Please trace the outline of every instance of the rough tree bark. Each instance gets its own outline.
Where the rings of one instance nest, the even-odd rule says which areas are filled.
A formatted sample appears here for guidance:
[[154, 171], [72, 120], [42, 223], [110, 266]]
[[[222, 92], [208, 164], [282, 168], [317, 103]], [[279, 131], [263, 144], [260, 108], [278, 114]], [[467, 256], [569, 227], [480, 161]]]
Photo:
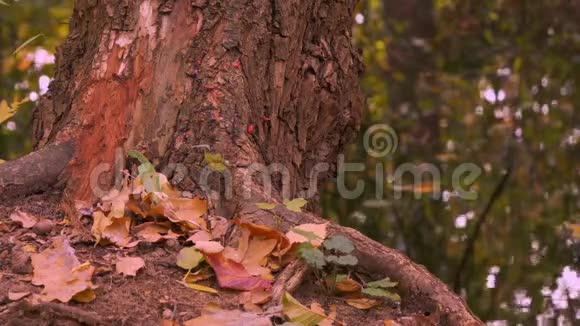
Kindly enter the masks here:
[[[74, 155], [57, 180], [65, 184], [65, 196], [69, 199], [90, 202], [95, 199], [95, 175], [99, 185], [111, 185], [114, 181], [115, 159], [128, 149], [139, 149], [160, 168], [183, 162], [189, 171], [170, 176], [180, 189], [196, 191], [207, 145], [225, 158], [233, 176], [234, 197], [229, 201], [238, 204], [241, 217], [271, 224], [272, 217], [246, 203], [267, 200], [281, 200], [282, 182], [277, 179], [272, 194], [266, 192], [259, 173], [252, 177], [251, 163], [282, 164], [288, 171], [288, 196], [295, 197], [325, 181], [335, 170], [337, 156], [358, 129], [363, 103], [357, 80], [363, 68], [358, 52], [351, 44], [351, 25], [356, 0], [163, 0], [78, 0], [70, 24], [70, 35], [57, 54], [56, 76], [35, 114], [34, 127], [38, 150], [50, 145], [74, 142]], [[402, 255], [367, 238], [356, 231], [333, 225], [330, 231], [348, 235], [355, 241], [362, 267], [377, 274], [386, 274], [400, 281], [407, 294], [429, 303], [427, 310], [437, 310], [449, 325], [480, 325], [479, 321], [456, 295], [423, 268], [414, 264]], [[315, 215], [280, 212], [286, 228], [301, 223], [322, 221]], [[312, 186], [310, 176], [316, 163], [327, 163], [329, 168]], [[251, 193], [251, 201], [240, 197], [243, 192]]]

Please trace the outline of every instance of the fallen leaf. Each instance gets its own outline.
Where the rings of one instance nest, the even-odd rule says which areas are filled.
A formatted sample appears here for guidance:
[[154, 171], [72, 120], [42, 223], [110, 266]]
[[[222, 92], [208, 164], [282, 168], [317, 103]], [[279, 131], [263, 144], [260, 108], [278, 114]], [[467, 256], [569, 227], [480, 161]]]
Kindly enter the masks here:
[[209, 271], [209, 267], [206, 269], [201, 269], [194, 273], [190, 273], [186, 275], [183, 281], [186, 283], [194, 283], [211, 278], [214, 274]]
[[324, 313], [320, 313], [312, 310], [304, 306], [287, 292], [284, 292], [282, 299], [283, 313], [291, 322], [296, 323], [303, 326], [315, 326], [326, 319], [328, 318]]
[[21, 299], [31, 294], [30, 292], [10, 292], [9, 290], [8, 295], [9, 300], [14, 301], [20, 300]]
[[377, 300], [375, 300], [367, 298], [352, 298], [346, 300], [346, 303], [351, 306], [361, 310], [365, 310], [370, 309], [379, 305], [381, 303]]
[[202, 261], [204, 257], [200, 251], [195, 248], [191, 247], [186, 247], [181, 249], [177, 256], [177, 260], [176, 264], [183, 269], [190, 270], [198, 266], [201, 261]]
[[144, 241], [154, 243], [166, 239], [178, 239], [179, 235], [171, 231], [171, 226], [169, 222], [164, 223], [154, 222], [147, 222], [137, 226], [132, 229], [136, 234], [138, 238]]
[[219, 292], [216, 289], [206, 286], [193, 283], [190, 283], [180, 282], [189, 288], [202, 292], [216, 294]]
[[268, 317], [261, 316], [255, 313], [245, 312], [238, 310], [224, 310], [211, 304], [206, 306], [202, 311], [200, 317], [184, 322], [184, 326], [243, 326], [247, 325], [258, 326], [271, 326], [272, 324]]
[[95, 211], [93, 214], [93, 225], [91, 229], [92, 233], [96, 240], [97, 245], [101, 240], [105, 239], [117, 245], [122, 247], [126, 246], [130, 243], [131, 239], [129, 232], [131, 221], [128, 217], [114, 218], [107, 216], [101, 211]]
[[327, 234], [327, 229], [328, 223], [321, 224], [303, 224], [296, 227], [287, 232], [286, 235], [291, 243], [299, 243], [310, 242], [314, 247], [319, 247], [326, 238]]
[[360, 294], [362, 287], [359, 283], [354, 280], [350, 278], [347, 278], [336, 282], [338, 283], [335, 284], [335, 289], [337, 293], [341, 295], [345, 295]]
[[256, 289], [254, 290], [245, 292], [241, 294], [239, 298], [240, 304], [250, 303], [252, 304], [259, 305], [264, 304], [268, 302], [272, 299], [272, 289], [263, 290], [265, 289]]
[[402, 301], [399, 295], [397, 294], [382, 288], [363, 288], [362, 293], [372, 296], [377, 297], [384, 297], [396, 302]]
[[118, 260], [116, 264], [116, 272], [128, 276], [135, 276], [138, 271], [146, 265], [142, 257], [123, 257]]
[[225, 160], [224, 159], [221, 154], [217, 153], [205, 152], [205, 160], [209, 167], [214, 171], [216, 171], [220, 172], [226, 170]]
[[72, 299], [77, 302], [82, 303], [89, 303], [96, 299], [96, 295], [94, 291], [92, 289], [88, 289], [74, 295]]
[[[336, 318], [336, 305], [330, 305], [330, 312], [327, 318], [318, 323], [318, 326], [332, 326]], [[326, 315], [324, 310], [320, 304], [316, 302], [315, 302], [311, 304], [311, 310], [322, 315]]]
[[399, 283], [395, 282], [392, 282], [389, 277], [387, 277], [385, 278], [377, 281], [369, 282], [365, 285], [368, 287], [375, 288], [390, 288], [394, 287]]
[[205, 254], [216, 254], [221, 252], [225, 249], [224, 248], [219, 242], [215, 241], [197, 241], [194, 247]]
[[57, 237], [51, 247], [40, 253], [32, 255], [33, 276], [32, 283], [35, 285], [45, 285], [42, 294], [43, 298], [48, 301], [58, 300], [64, 303], [69, 302], [76, 294], [96, 287], [90, 282], [95, 268], [87, 262], [81, 265], [75, 254], [74, 248], [70, 247], [68, 239], [64, 237]]
[[15, 222], [19, 223], [22, 227], [27, 228], [31, 228], [38, 222], [38, 218], [32, 215], [22, 211], [18, 210], [16, 210], [10, 215], [10, 219]]
[[274, 209], [277, 205], [273, 203], [256, 203], [256, 206], [261, 209], [265, 210], [269, 210]]
[[250, 275], [260, 275], [269, 274], [270, 270], [262, 266], [267, 265], [267, 258], [277, 245], [277, 240], [273, 239], [264, 239], [253, 237], [248, 244], [248, 248], [241, 262], [246, 269]]
[[278, 255], [283, 255], [289, 251], [291, 247], [291, 243], [284, 233], [278, 230], [271, 228], [267, 226], [258, 224], [242, 222], [239, 218], [234, 221], [243, 229], [247, 229], [253, 237], [262, 237], [268, 239], [274, 239], [278, 241]]
[[[198, 197], [192, 199], [186, 198], [169, 198], [169, 200], [172, 204], [175, 210], [174, 215], [178, 222], [182, 221], [196, 226], [202, 229], [207, 230], [206, 221], [201, 217], [208, 213], [208, 204], [207, 200], [203, 200]], [[166, 217], [170, 218], [169, 216]]]
[[201, 230], [201, 231], [196, 232], [187, 239], [186, 238], [185, 242], [190, 242], [195, 243], [199, 241], [210, 241], [212, 240], [212, 236], [209, 232]]
[[384, 322], [384, 326], [401, 326], [400, 324], [395, 321], [391, 319], [385, 319]]
[[206, 260], [213, 269], [216, 275], [219, 285], [224, 288], [249, 291], [255, 289], [269, 289], [271, 286], [270, 280], [260, 277], [250, 275], [243, 265], [225, 257], [223, 252], [213, 254], [205, 254]]
[[302, 212], [301, 208], [305, 206], [307, 203], [307, 201], [305, 199], [301, 198], [297, 198], [290, 201], [285, 201], [284, 204], [287, 209], [294, 212], [300, 213]]

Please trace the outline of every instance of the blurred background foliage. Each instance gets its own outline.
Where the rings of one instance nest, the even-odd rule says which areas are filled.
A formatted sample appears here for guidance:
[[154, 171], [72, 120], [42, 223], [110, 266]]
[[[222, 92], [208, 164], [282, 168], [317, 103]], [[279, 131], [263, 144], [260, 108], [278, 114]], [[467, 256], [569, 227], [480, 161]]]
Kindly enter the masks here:
[[[356, 43], [362, 48], [366, 71], [362, 79], [362, 86], [367, 96], [367, 110], [358, 142], [349, 148], [345, 162], [365, 162], [366, 171], [346, 174], [347, 189], [354, 189], [358, 180], [364, 180], [366, 189], [361, 199], [340, 200], [335, 184], [330, 184], [322, 199], [325, 214], [341, 223], [361, 230], [375, 239], [404, 252], [446, 282], [466, 299], [471, 307], [482, 320], [526, 324], [552, 325], [556, 319], [572, 321], [580, 318], [579, 303], [580, 279], [577, 272], [579, 255], [578, 238], [574, 238], [580, 206], [579, 185], [580, 91], [580, 1], [473, 0], [362, 0], [359, 5], [354, 32]], [[395, 199], [392, 184], [383, 185], [384, 196], [377, 198], [376, 164], [381, 164], [388, 181], [404, 163], [432, 163], [441, 173], [441, 193], [433, 194], [432, 180], [427, 180], [414, 192], [404, 192], [401, 199]], [[398, 150], [392, 155], [378, 159], [366, 155], [363, 144], [364, 130], [377, 123], [388, 123], [398, 134]], [[475, 163], [483, 173], [471, 187], [479, 194], [477, 200], [463, 200], [454, 193], [451, 185], [453, 171], [463, 163]]]
[[[39, 96], [46, 91], [52, 74], [55, 49], [64, 39], [68, 32], [68, 20], [72, 12], [73, 0], [22, 0], [18, 1], [2, 0], [6, 5], [0, 4], [0, 101], [4, 100], [9, 104], [25, 99], [30, 99], [21, 108], [11, 120], [0, 125], [0, 159], [6, 160], [13, 159], [31, 150], [33, 145], [31, 139], [30, 122], [33, 108]], [[26, 42], [33, 39], [26, 47], [14, 54], [13, 52]]]
[[[350, 190], [362, 179], [366, 190], [361, 198], [347, 200], [340, 197], [335, 183], [330, 183], [321, 196], [324, 215], [345, 225], [355, 227], [378, 241], [402, 251], [446, 282], [466, 299], [476, 314], [493, 325], [524, 324], [552, 325], [555, 320], [571, 323], [580, 317], [579, 235], [580, 123], [580, 91], [580, 2], [564, 0], [361, 0], [355, 20], [354, 40], [362, 50], [366, 71], [362, 78], [362, 86], [367, 96], [366, 114], [358, 141], [347, 149], [345, 162], [364, 162], [365, 172], [346, 174], [346, 182]], [[55, 49], [68, 33], [67, 22], [72, 10], [72, 0], [5, 0], [10, 6], [0, 6], [0, 99], [10, 103], [25, 98], [29, 99], [13, 118], [0, 124], [0, 159], [13, 159], [31, 151], [30, 124], [31, 112], [39, 96], [46, 91], [52, 72]], [[387, 182], [383, 187], [384, 196], [377, 197], [376, 165], [380, 164], [387, 181], [405, 163], [432, 163], [441, 171], [440, 193], [429, 179], [415, 193], [405, 191], [401, 199], [395, 199], [393, 186]], [[389, 124], [398, 134], [397, 152], [382, 158], [368, 156], [363, 145], [364, 130], [379, 123]], [[453, 170], [465, 162], [480, 166], [482, 174], [471, 187], [479, 194], [477, 200], [463, 200], [451, 188]], [[14, 56], [13, 51], [26, 41], [42, 34]]]

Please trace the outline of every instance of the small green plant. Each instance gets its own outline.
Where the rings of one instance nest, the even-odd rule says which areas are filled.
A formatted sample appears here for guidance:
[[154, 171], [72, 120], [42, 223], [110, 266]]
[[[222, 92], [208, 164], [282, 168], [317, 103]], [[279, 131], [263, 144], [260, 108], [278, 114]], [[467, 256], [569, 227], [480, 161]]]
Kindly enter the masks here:
[[[310, 242], [306, 242], [300, 245], [297, 252], [297, 256], [302, 259], [312, 268], [317, 279], [329, 293], [334, 292], [338, 271], [347, 270], [347, 271], [358, 264], [358, 259], [352, 254], [354, 247], [351, 240], [341, 235], [336, 235], [325, 240], [322, 244], [322, 250], [313, 246]], [[333, 281], [329, 283], [323, 281], [329, 278]]]

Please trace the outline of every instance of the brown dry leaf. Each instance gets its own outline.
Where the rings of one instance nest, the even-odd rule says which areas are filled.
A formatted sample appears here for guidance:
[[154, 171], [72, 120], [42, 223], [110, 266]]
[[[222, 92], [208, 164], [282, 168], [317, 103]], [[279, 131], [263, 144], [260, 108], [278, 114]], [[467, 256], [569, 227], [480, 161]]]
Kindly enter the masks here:
[[210, 241], [212, 240], [212, 236], [209, 232], [201, 230], [201, 231], [196, 232], [188, 238], [185, 242], [190, 242], [195, 243], [199, 241]]
[[287, 232], [286, 235], [291, 243], [299, 243], [310, 242], [314, 247], [319, 247], [326, 238], [327, 236], [327, 229], [328, 223], [321, 224], [303, 224], [296, 227]]
[[271, 228], [267, 226], [258, 224], [241, 222], [240, 218], [234, 221], [241, 227], [250, 231], [250, 234], [255, 237], [262, 237], [268, 239], [274, 239], [278, 241], [278, 254], [283, 255], [290, 250], [291, 244], [289, 240], [285, 234], [278, 230]]
[[185, 322], [183, 326], [242, 326], [246, 325], [259, 326], [271, 326], [271, 320], [267, 317], [261, 316], [255, 313], [245, 312], [238, 310], [224, 310], [213, 304], [208, 304], [203, 309], [200, 317]]
[[219, 239], [223, 237], [229, 228], [231, 222], [223, 217], [219, 216], [210, 216], [208, 219], [212, 227], [211, 228], [211, 234], [213, 239]]
[[197, 241], [195, 244], [195, 248], [205, 254], [215, 254], [220, 253], [225, 250], [224, 249], [224, 248], [219, 242], [215, 241]]
[[91, 229], [92, 233], [96, 240], [97, 244], [104, 239], [119, 246], [124, 247], [129, 246], [131, 239], [129, 232], [131, 223], [131, 219], [126, 217], [116, 218], [104, 215], [104, 213], [100, 211], [95, 211], [93, 214], [93, 225]]
[[169, 229], [171, 226], [169, 222], [165, 223], [153, 222], [147, 222], [137, 226], [133, 228], [133, 231], [136, 232], [137, 237], [143, 241], [148, 242], [154, 243], [164, 239], [176, 239], [180, 236]]
[[362, 287], [359, 283], [354, 280], [350, 278], [346, 278], [336, 283], [335, 288], [336, 292], [341, 295], [358, 296], [356, 295], [360, 296], [361, 291]]
[[361, 310], [366, 310], [377, 306], [381, 303], [377, 300], [366, 298], [352, 298], [346, 300], [346, 303], [351, 306]]
[[[208, 209], [208, 205], [207, 201], [202, 199], [198, 197], [192, 199], [184, 198], [169, 198], [169, 200], [172, 204], [175, 210], [174, 213], [177, 221], [183, 221], [189, 223], [198, 227], [204, 230], [207, 230], [207, 226], [205, 220], [201, 217], [207, 214]], [[171, 219], [168, 215], [167, 217]]]
[[27, 228], [31, 228], [38, 222], [38, 218], [32, 215], [22, 211], [18, 210], [16, 210], [10, 215], [10, 219], [15, 222], [19, 223], [22, 227]]
[[256, 305], [260, 305], [264, 304], [268, 302], [272, 299], [272, 289], [263, 290], [265, 289], [257, 289], [250, 291], [244, 292], [239, 296], [239, 300], [240, 304], [244, 304], [249, 303]]
[[385, 320], [384, 321], [384, 326], [401, 326], [400, 324], [395, 321], [391, 319], [387, 319]]
[[103, 211], [110, 212], [109, 216], [119, 218], [125, 216], [125, 211], [126, 205], [129, 201], [129, 197], [131, 193], [131, 189], [128, 185], [128, 179], [125, 177], [122, 187], [120, 191], [116, 189], [112, 189], [108, 194], [101, 198], [101, 208]]
[[248, 248], [241, 262], [246, 269], [250, 275], [263, 275], [270, 274], [270, 269], [262, 267], [268, 263], [267, 258], [272, 252], [276, 246], [278, 242], [276, 239], [264, 239], [253, 237], [248, 244]]
[[247, 291], [257, 289], [269, 289], [271, 286], [270, 280], [260, 277], [250, 275], [242, 264], [239, 263], [225, 257], [223, 252], [215, 254], [205, 254], [206, 260], [213, 269], [216, 275], [218, 282], [221, 287], [239, 290], [243, 290]]
[[126, 217], [121, 218], [112, 218], [112, 223], [103, 230], [102, 234], [103, 238], [104, 238], [117, 245], [121, 247], [127, 247], [131, 241], [131, 238], [129, 234], [129, 231], [131, 223], [131, 219]]
[[44, 285], [44, 289], [42, 292], [43, 299], [48, 301], [57, 300], [65, 303], [69, 301], [77, 294], [86, 290], [91, 290], [95, 288], [91, 281], [92, 276], [95, 269], [88, 261], [81, 265], [75, 254], [74, 250], [69, 244], [67, 237], [57, 237], [51, 247], [38, 254], [32, 254], [32, 265], [34, 270], [32, 282], [35, 285]]
[[[330, 305], [330, 313], [328, 314], [328, 318], [323, 320], [318, 323], [318, 326], [332, 326], [334, 322], [336, 319], [337, 312], [336, 311], [336, 306], [334, 305]], [[322, 315], [326, 315], [324, 310], [320, 304], [314, 301], [311, 305], [311, 310]]]
[[94, 291], [91, 289], [87, 289], [73, 296], [73, 300], [80, 303], [89, 303], [96, 299], [96, 295]]
[[194, 283], [211, 278], [213, 275], [210, 270], [209, 267], [204, 267], [196, 272], [187, 274], [187, 275], [184, 280], [185, 283]]
[[128, 276], [135, 276], [138, 271], [146, 265], [142, 257], [123, 257], [118, 260], [116, 264], [116, 272]]
[[14, 301], [16, 301], [28, 296], [29, 295], [32, 293], [28, 292], [10, 292], [9, 290], [8, 295], [9, 300]]

